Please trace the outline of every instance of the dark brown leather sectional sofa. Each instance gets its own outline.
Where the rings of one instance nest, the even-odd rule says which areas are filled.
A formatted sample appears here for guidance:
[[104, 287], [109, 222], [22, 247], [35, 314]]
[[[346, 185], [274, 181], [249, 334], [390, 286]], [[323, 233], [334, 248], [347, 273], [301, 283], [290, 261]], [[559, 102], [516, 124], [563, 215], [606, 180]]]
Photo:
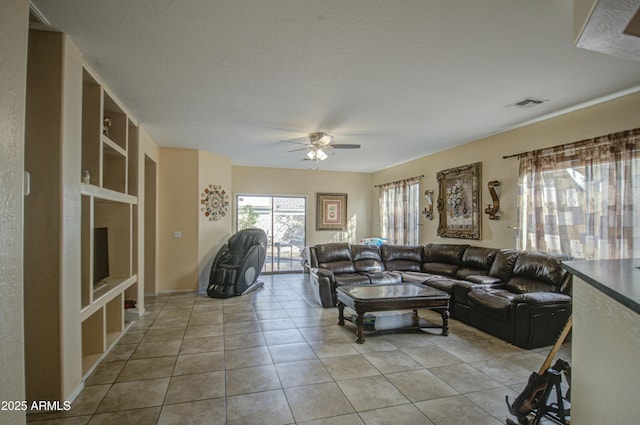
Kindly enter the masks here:
[[337, 304], [336, 286], [410, 282], [420, 283], [448, 292], [451, 297], [450, 313], [453, 318], [469, 324], [523, 348], [530, 349], [553, 344], [571, 313], [571, 275], [561, 268], [561, 262], [571, 257], [528, 251], [521, 251], [452, 244], [429, 244], [425, 246], [367, 245], [351, 245], [344, 243], [319, 244], [310, 248], [310, 275], [316, 298], [323, 307], [333, 307]]

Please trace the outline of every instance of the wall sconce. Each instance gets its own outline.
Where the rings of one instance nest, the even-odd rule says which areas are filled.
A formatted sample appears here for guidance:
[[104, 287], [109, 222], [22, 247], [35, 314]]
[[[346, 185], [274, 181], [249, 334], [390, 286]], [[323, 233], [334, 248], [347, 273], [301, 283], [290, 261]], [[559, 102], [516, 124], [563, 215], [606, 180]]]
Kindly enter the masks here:
[[423, 213], [424, 214], [426, 219], [433, 220], [433, 190], [426, 190], [424, 193], [425, 199], [426, 197], [427, 207], [424, 208]]
[[496, 215], [499, 209], [499, 199], [495, 189], [496, 186], [500, 186], [500, 181], [488, 181], [488, 187], [492, 200], [492, 204], [488, 204], [486, 209], [484, 210], [485, 214], [489, 214], [489, 220], [497, 220], [500, 218]]

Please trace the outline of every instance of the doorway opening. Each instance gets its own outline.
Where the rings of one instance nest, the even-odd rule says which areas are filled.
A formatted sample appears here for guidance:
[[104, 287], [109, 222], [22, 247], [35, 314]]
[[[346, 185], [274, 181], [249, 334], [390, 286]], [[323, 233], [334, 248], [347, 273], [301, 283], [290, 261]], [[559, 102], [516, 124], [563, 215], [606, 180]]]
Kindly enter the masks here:
[[302, 196], [240, 195], [236, 195], [236, 231], [251, 227], [262, 228], [268, 236], [267, 254], [262, 273], [275, 273], [298, 272], [303, 271], [301, 257], [306, 241], [306, 198]]
[[157, 164], [145, 154], [144, 163], [144, 291], [145, 295], [158, 295], [156, 272], [156, 221], [157, 213], [156, 209], [157, 201], [156, 191], [157, 181]]

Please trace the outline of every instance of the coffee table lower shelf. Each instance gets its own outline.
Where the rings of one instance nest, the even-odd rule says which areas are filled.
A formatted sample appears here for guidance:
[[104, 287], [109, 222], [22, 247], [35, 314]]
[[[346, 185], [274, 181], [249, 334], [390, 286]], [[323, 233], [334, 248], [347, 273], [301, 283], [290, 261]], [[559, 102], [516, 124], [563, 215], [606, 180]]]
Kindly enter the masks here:
[[[364, 333], [364, 315], [369, 312], [399, 310], [413, 310], [414, 316], [413, 325], [402, 329], [412, 328], [416, 329], [431, 328], [442, 329], [442, 335], [448, 336], [449, 294], [437, 289], [414, 283], [403, 283], [390, 285], [350, 286], [337, 287], [339, 318], [338, 325], [345, 326], [344, 308], [349, 307], [357, 312], [356, 323], [356, 342], [361, 344], [365, 342]], [[438, 326], [419, 317], [417, 312], [419, 308], [428, 308], [440, 314], [442, 318], [442, 326]]]

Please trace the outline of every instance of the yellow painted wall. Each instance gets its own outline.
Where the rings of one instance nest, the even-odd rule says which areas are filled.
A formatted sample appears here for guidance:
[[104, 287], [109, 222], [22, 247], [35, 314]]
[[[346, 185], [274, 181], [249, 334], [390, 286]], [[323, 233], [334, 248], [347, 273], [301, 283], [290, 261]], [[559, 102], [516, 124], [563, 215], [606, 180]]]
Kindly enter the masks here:
[[[232, 210], [231, 197], [231, 164], [229, 158], [202, 151], [186, 149], [169, 149], [161, 148], [160, 153], [159, 176], [159, 221], [157, 239], [159, 245], [158, 284], [158, 292], [183, 291], [192, 291], [205, 286], [208, 281], [209, 270], [212, 258], [220, 247], [230, 236]], [[221, 221], [208, 221], [201, 210], [201, 193], [208, 184], [222, 185], [229, 194], [229, 208], [227, 216]], [[174, 237], [174, 232], [181, 232], [181, 238]]]
[[[0, 256], [2, 263], [0, 270], [0, 310], [2, 314], [2, 323], [0, 327], [0, 362], [2, 369], [0, 376], [0, 400], [25, 400], [25, 379], [23, 305], [23, 198], [22, 183], [24, 167], [24, 138], [28, 19], [28, 2], [20, 0], [11, 0], [3, 3], [0, 15], [0, 26], [2, 33], [0, 40], [0, 49], [2, 56], [0, 63], [0, 132], [0, 195], [3, 200], [0, 204]], [[25, 424], [25, 411], [15, 410], [1, 412], [2, 423], [8, 425]]]
[[[198, 154], [197, 150], [179, 149], [169, 149], [161, 148], [160, 152], [159, 177], [159, 231], [157, 235], [159, 245], [158, 292], [180, 290], [195, 290], [197, 285], [198, 243], [198, 207], [199, 202], [198, 183]], [[174, 232], [181, 232], [181, 238], [174, 238]]]
[[226, 216], [220, 220], [209, 220], [198, 207], [198, 224], [199, 228], [198, 235], [198, 265], [199, 287], [203, 289], [207, 285], [212, 261], [214, 256], [220, 248], [228, 239], [231, 234], [233, 212], [231, 172], [231, 160], [226, 157], [202, 151], [198, 151], [198, 168], [199, 172], [197, 189], [200, 196], [205, 188], [210, 184], [222, 186], [228, 196], [229, 205]]
[[[235, 209], [235, 194], [249, 194], [288, 195], [305, 196], [307, 200], [307, 215], [306, 219], [307, 245], [331, 242], [348, 241], [353, 243], [370, 236], [370, 227], [372, 175], [367, 173], [357, 173], [311, 170], [303, 170], [234, 166], [232, 170], [233, 189], [234, 197], [233, 201]], [[316, 196], [317, 192], [328, 193], [348, 193], [347, 207], [348, 227], [347, 231], [316, 231]]]
[[[138, 133], [139, 153], [138, 158], [138, 209], [141, 219], [138, 228], [138, 253], [137, 257], [142, 263], [138, 270], [139, 283], [138, 302], [138, 309], [144, 312], [144, 294], [157, 294], [156, 276], [158, 276], [159, 252], [158, 242], [156, 236], [159, 230], [159, 221], [157, 216], [159, 192], [159, 171], [160, 149], [150, 136], [144, 127], [138, 126]], [[155, 171], [156, 193], [147, 193], [145, 179], [145, 156], [156, 164]], [[155, 219], [147, 223], [145, 201], [146, 196], [155, 202]], [[147, 263], [152, 264], [154, 272], [147, 277], [145, 272]], [[148, 287], [154, 289], [147, 292]]]
[[[436, 173], [441, 170], [476, 162], [482, 162], [482, 195], [481, 206], [482, 212], [491, 199], [486, 184], [492, 180], [500, 181], [499, 193], [500, 201], [500, 220], [491, 221], [486, 214], [482, 213], [482, 239], [469, 243], [485, 246], [504, 248], [515, 248], [516, 232], [506, 226], [517, 226], [516, 207], [518, 167], [519, 161], [515, 158], [503, 160], [502, 156], [581, 140], [623, 130], [640, 127], [640, 92], [625, 96], [479, 140], [451, 149], [377, 172], [373, 177], [373, 185], [422, 174], [426, 176], [421, 182], [421, 192], [427, 189], [434, 189], [434, 209], [437, 204], [437, 186]], [[438, 213], [435, 209], [433, 222], [421, 218], [421, 244], [430, 243], [466, 243], [461, 239], [441, 238], [437, 236]], [[378, 228], [379, 222], [377, 194], [372, 196], [372, 231]]]

